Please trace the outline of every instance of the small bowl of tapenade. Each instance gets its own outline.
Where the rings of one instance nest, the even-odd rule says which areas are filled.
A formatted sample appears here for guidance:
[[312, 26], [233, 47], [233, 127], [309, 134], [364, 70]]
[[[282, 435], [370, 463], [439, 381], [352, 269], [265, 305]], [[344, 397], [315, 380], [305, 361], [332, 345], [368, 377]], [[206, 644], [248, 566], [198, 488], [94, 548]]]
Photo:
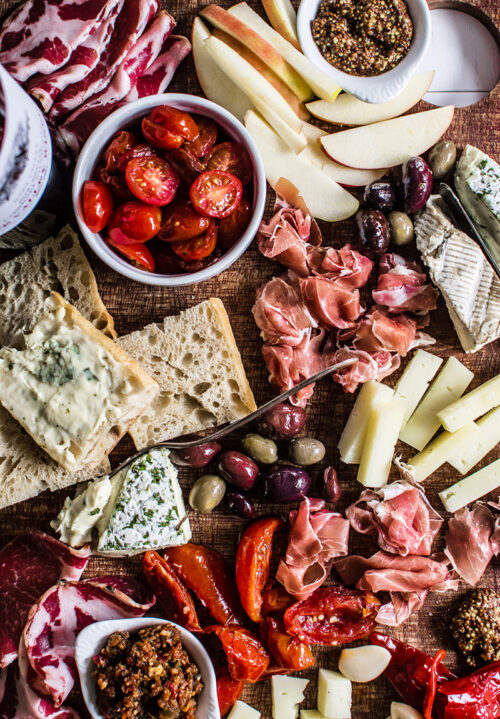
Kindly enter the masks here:
[[220, 719], [217, 698], [215, 673], [207, 652], [193, 634], [176, 624], [162, 619], [146, 617], [138, 619], [122, 619], [97, 622], [87, 627], [78, 635], [76, 643], [76, 660], [80, 676], [84, 700], [93, 719], [122, 719], [127, 716], [136, 719]]
[[431, 37], [431, 22], [429, 9], [426, 0], [302, 0], [298, 12], [298, 34], [303, 52], [316, 66], [335, 79], [342, 88], [364, 101], [374, 103], [386, 102], [397, 96], [404, 88], [425, 55]]

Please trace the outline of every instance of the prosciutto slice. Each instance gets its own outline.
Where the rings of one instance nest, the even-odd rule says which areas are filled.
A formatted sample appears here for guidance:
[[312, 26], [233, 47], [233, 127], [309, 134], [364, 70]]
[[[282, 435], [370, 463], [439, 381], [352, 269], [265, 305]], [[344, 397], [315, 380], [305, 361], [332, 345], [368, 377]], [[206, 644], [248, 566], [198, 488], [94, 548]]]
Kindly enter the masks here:
[[363, 310], [361, 306], [358, 290], [349, 289], [334, 280], [321, 276], [300, 278], [298, 282], [301, 294], [310, 312], [317, 320], [319, 325], [326, 329], [338, 328], [343, 329], [353, 327]]
[[482, 576], [492, 558], [500, 553], [500, 518], [495, 519], [493, 514], [486, 504], [477, 502], [470, 511], [467, 507], [456, 512], [449, 522], [446, 537], [446, 547], [445, 552], [457, 572], [468, 584], [475, 586]]
[[403, 556], [412, 555], [430, 555], [433, 542], [443, 522], [441, 516], [433, 509], [422, 490], [405, 481], [397, 481], [378, 490], [364, 490], [357, 501], [346, 510], [346, 516], [354, 530], [363, 534], [378, 534], [378, 545], [387, 552]]
[[338, 250], [331, 247], [325, 248], [309, 248], [307, 258], [312, 274], [324, 275], [330, 279], [335, 280], [337, 285], [349, 289], [361, 288], [367, 283], [373, 268], [373, 262], [367, 257], [352, 249], [351, 244], [347, 244]]
[[416, 321], [403, 314], [391, 316], [387, 310], [376, 306], [369, 310], [360, 322], [348, 331], [339, 333], [339, 342], [349, 342], [354, 348], [368, 352], [376, 352], [381, 351], [396, 352], [402, 356], [406, 355], [413, 346], [416, 338]]
[[161, 93], [165, 91], [169, 85], [175, 73], [177, 68], [182, 61], [189, 53], [191, 49], [191, 45], [188, 39], [183, 36], [175, 35], [171, 35], [165, 42], [161, 53], [158, 57], [144, 73], [140, 76], [125, 98], [125, 102], [130, 102], [143, 97]]
[[390, 312], [397, 313], [408, 311], [418, 314], [424, 314], [436, 308], [438, 292], [432, 285], [426, 283], [426, 276], [419, 264], [407, 261], [397, 254], [383, 254], [380, 260], [378, 284], [372, 295], [374, 302], [387, 307]]
[[261, 332], [262, 338], [272, 344], [283, 344], [293, 346], [300, 345], [305, 335], [309, 334], [311, 329], [317, 327], [317, 322], [313, 318], [296, 289], [282, 278], [274, 278], [257, 290], [257, 298], [252, 310], [255, 321]]
[[91, 551], [87, 547], [76, 550], [41, 532], [32, 532], [15, 538], [0, 551], [0, 668], [6, 667], [17, 658], [19, 641], [29, 610], [41, 595], [55, 583], [62, 579], [70, 581], [79, 579], [87, 563]]
[[290, 513], [291, 528], [285, 557], [280, 563], [276, 577], [290, 594], [298, 600], [306, 599], [327, 579], [334, 558], [346, 555], [348, 550], [349, 522], [338, 513], [334, 513], [325, 508], [324, 500], [306, 498], [298, 509]]
[[337, 350], [324, 349], [323, 364], [327, 366], [354, 357], [358, 359], [356, 363], [338, 371], [333, 374], [333, 380], [342, 386], [346, 392], [352, 393], [356, 391], [359, 384], [372, 380], [380, 381], [398, 369], [400, 365], [400, 356], [386, 351], [368, 353], [364, 351], [344, 347]]

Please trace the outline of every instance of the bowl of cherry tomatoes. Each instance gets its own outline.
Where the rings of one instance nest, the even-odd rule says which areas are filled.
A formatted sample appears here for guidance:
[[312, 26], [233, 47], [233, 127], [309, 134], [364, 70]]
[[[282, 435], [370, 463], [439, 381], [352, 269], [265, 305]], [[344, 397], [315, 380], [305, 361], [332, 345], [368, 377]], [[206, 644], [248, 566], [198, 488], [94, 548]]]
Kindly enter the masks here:
[[128, 278], [147, 284], [162, 286], [177, 286], [197, 283], [219, 274], [237, 260], [252, 242], [263, 216], [266, 197], [265, 171], [257, 148], [243, 125], [226, 110], [212, 102], [197, 96], [169, 93], [143, 98], [128, 104], [109, 115], [88, 138], [80, 154], [75, 170], [72, 190], [74, 211], [81, 231], [90, 247], [109, 266]]

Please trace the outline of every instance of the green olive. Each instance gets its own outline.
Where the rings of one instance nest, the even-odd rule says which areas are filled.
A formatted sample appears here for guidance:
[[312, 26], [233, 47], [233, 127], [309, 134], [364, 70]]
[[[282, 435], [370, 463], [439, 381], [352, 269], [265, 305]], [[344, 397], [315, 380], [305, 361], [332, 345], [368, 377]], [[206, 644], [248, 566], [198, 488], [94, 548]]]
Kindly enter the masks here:
[[306, 466], [314, 464], [321, 461], [324, 457], [326, 452], [324, 444], [320, 441], [316, 439], [307, 437], [292, 439], [289, 450], [290, 458], [295, 464]]
[[413, 241], [414, 235], [414, 228], [412, 220], [406, 213], [398, 211], [392, 211], [388, 217], [390, 227], [392, 243], [398, 246], [406, 245]]
[[278, 457], [278, 451], [276, 443], [272, 440], [255, 433], [250, 433], [243, 438], [242, 444], [246, 453], [256, 461], [263, 464], [271, 464], [275, 463]]
[[440, 179], [446, 176], [452, 169], [456, 161], [456, 145], [451, 141], [447, 140], [438, 142], [430, 151], [428, 159], [429, 165], [435, 179]]
[[192, 487], [189, 496], [189, 504], [194, 511], [205, 514], [210, 513], [222, 500], [225, 494], [226, 488], [226, 484], [222, 478], [218, 475], [206, 474], [198, 478]]

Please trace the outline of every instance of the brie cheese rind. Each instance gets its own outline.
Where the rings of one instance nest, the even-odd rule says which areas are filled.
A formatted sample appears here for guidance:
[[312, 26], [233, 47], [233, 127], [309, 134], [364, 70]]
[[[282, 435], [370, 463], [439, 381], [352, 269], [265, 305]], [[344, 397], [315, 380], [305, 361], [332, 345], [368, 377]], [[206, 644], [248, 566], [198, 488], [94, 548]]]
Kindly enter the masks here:
[[423, 260], [429, 269], [430, 277], [440, 290], [444, 298], [450, 315], [465, 353], [475, 352], [488, 343], [500, 338], [500, 281], [485, 258], [479, 246], [464, 233], [454, 227], [444, 212], [445, 206], [439, 195], [430, 196], [425, 209], [418, 213], [415, 219], [416, 244]]

